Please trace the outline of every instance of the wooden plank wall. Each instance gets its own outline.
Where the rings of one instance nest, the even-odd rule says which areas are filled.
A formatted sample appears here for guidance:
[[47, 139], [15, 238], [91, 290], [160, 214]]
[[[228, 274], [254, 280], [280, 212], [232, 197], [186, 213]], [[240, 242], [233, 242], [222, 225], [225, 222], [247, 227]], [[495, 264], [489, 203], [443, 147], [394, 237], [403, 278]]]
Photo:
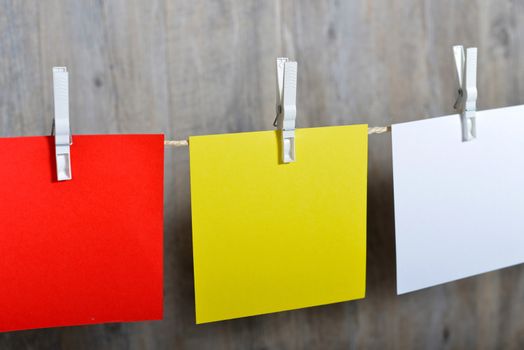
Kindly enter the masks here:
[[[0, 0], [0, 136], [49, 134], [52, 115], [52, 65], [66, 65], [70, 72], [71, 114], [74, 133], [125, 133], [164, 132], [169, 140], [190, 135], [271, 129], [275, 111], [275, 57], [288, 56], [299, 61], [298, 104], [298, 127], [367, 123], [375, 126], [453, 113], [455, 77], [451, 46], [457, 43], [479, 47], [479, 109], [484, 109], [524, 103], [524, 2], [517, 0], [436, 0], [324, 0], [216, 0], [162, 0], [34, 1]], [[524, 346], [524, 267], [510, 268], [402, 296], [395, 296], [395, 258], [390, 135], [370, 136], [369, 162], [368, 249], [367, 299], [363, 300], [199, 326], [194, 325], [188, 149], [166, 149], [165, 212], [165, 320], [157, 322], [101, 325], [15, 332], [0, 335], [0, 349], [385, 349], [516, 349]]]

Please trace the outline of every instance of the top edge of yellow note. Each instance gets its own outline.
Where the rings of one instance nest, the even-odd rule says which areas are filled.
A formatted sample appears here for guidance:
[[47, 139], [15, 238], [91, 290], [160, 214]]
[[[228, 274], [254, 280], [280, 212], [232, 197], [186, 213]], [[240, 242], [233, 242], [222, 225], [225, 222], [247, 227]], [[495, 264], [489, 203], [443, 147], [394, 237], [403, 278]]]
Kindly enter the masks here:
[[[212, 134], [192, 135], [188, 137], [188, 140], [204, 137], [217, 137], [231, 135], [245, 135], [263, 133], [274, 132], [278, 132], [278, 129], [271, 129], [269, 130], [245, 131], [240, 132], [236, 132], [220, 133]], [[296, 128], [295, 131], [304, 130], [330, 129], [347, 128], [360, 128], [360, 127], [368, 129], [369, 125], [367, 124], [353, 124], [349, 125], [343, 125], [321, 126], [316, 127]]]

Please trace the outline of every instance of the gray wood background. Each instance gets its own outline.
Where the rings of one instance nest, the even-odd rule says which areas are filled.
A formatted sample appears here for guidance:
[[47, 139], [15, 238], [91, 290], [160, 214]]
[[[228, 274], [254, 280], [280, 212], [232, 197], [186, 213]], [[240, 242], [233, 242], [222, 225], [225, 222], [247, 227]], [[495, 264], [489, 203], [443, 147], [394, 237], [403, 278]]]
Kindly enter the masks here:
[[[248, 0], [52, 1], [0, 0], [0, 136], [49, 134], [52, 115], [52, 65], [66, 65], [70, 72], [71, 117], [74, 133], [127, 133], [164, 132], [168, 139], [181, 139], [190, 135], [271, 129], [275, 106], [275, 57], [288, 56], [299, 61], [298, 127], [361, 123], [381, 125], [453, 113], [455, 86], [452, 45], [458, 43], [479, 47], [479, 110], [524, 103], [524, 2], [519, 0], [475, 1], [437, 0], [358, 0], [348, 1]], [[167, 149], [165, 173], [165, 316], [163, 321], [24, 331], [0, 334], [0, 349], [412, 349], [515, 349], [524, 347], [524, 267], [514, 267], [402, 296], [395, 296], [395, 262], [390, 135], [372, 135], [369, 147], [368, 264], [366, 300], [196, 326], [194, 320], [188, 155], [187, 149]]]

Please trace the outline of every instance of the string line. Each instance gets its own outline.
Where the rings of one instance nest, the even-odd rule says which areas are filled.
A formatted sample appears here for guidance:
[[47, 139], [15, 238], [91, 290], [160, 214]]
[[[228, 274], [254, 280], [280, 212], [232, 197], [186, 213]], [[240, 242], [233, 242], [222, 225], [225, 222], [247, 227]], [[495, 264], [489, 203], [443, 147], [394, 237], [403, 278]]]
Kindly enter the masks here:
[[[168, 140], [164, 141], [164, 145], [167, 147], [186, 147], [190, 144], [189, 143], [187, 139], [185, 140]], [[389, 126], [383, 126], [379, 127], [369, 127], [368, 130], [368, 135], [375, 134], [379, 134], [386, 133], [391, 131], [391, 127]]]
[[183, 147], [188, 146], [188, 140], [165, 140], [163, 144], [167, 147]]

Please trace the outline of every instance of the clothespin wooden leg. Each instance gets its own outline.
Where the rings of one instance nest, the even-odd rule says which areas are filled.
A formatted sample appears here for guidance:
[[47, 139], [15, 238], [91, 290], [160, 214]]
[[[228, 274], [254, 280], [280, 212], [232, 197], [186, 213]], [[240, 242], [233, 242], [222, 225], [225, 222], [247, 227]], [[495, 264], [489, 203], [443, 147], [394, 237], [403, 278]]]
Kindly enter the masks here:
[[454, 106], [460, 112], [462, 124], [462, 135], [463, 141], [471, 141], [477, 137], [476, 126], [476, 102], [478, 93], [477, 92], [477, 48], [468, 48], [465, 54], [463, 46], [454, 46], [453, 48], [459, 87], [457, 100]]
[[281, 157], [283, 163], [295, 162], [295, 138], [296, 110], [297, 69], [297, 62], [291, 62], [286, 58], [277, 58], [277, 115], [274, 124], [281, 132], [281, 146], [282, 152]]
[[53, 67], [54, 99], [54, 118], [53, 127], [55, 142], [55, 152], [57, 175], [57, 181], [72, 180], [70, 152], [70, 147], [72, 139], [71, 135], [69, 117], [68, 73], [66, 67]]

